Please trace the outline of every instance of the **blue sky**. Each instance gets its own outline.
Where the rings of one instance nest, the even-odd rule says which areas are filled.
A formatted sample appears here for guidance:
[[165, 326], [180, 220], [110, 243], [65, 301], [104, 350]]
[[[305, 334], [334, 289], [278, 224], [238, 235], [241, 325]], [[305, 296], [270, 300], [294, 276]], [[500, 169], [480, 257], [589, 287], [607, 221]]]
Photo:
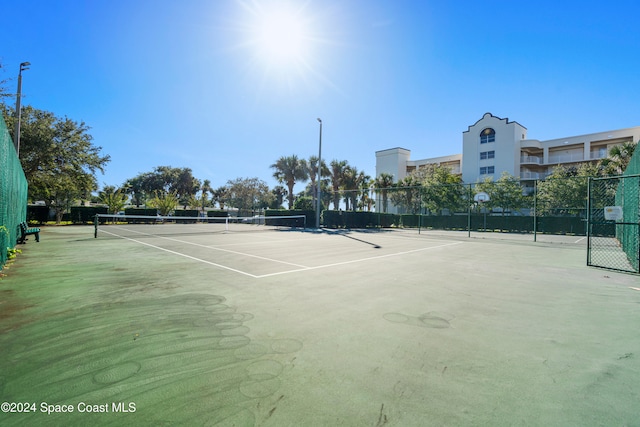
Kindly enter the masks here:
[[[414, 159], [461, 153], [462, 132], [488, 112], [518, 122], [528, 128], [528, 137], [543, 140], [640, 125], [640, 26], [635, 22], [640, 13], [639, 1], [584, 1], [332, 0], [279, 1], [275, 0], [22, 0], [3, 3], [3, 32], [6, 38], [0, 51], [0, 79], [10, 79], [7, 89], [14, 92], [19, 64], [27, 60], [33, 65], [23, 73], [23, 103], [88, 124], [95, 143], [112, 157], [104, 175], [98, 174], [99, 185], [115, 185], [158, 166], [190, 167], [197, 178], [210, 180], [215, 188], [238, 177], [258, 177], [274, 187], [271, 165], [280, 157], [295, 154], [303, 158], [318, 154], [319, 116], [323, 121], [323, 158], [343, 160], [374, 176], [376, 151], [400, 146], [411, 150]], [[274, 11], [286, 11], [293, 19], [276, 24], [286, 32], [279, 44], [297, 43], [283, 53], [265, 42], [269, 38], [261, 30]]]

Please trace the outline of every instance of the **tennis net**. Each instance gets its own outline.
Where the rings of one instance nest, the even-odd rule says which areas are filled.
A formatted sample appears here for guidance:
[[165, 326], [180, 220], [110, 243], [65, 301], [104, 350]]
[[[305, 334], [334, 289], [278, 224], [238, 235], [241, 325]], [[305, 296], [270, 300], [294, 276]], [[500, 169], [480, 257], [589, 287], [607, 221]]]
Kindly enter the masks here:
[[98, 238], [98, 235], [128, 237], [181, 235], [190, 234], [221, 233], [254, 232], [277, 230], [305, 230], [306, 224], [306, 215], [276, 216], [266, 216], [260, 215], [248, 217], [210, 217], [158, 216], [110, 214], [97, 214], [94, 219], [94, 237]]

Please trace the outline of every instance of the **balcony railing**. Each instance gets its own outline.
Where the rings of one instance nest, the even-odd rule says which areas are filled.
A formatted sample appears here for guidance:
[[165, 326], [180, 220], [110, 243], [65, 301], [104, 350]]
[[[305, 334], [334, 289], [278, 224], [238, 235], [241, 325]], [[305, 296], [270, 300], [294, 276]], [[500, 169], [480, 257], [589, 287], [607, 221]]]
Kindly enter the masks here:
[[605, 151], [592, 151], [590, 154], [590, 159], [594, 160], [598, 159], [602, 159], [607, 157], [607, 152]]
[[564, 163], [582, 161], [584, 160], [584, 153], [580, 153], [562, 154], [553, 154], [555, 155], [550, 154], [548, 159], [548, 163], [552, 164], [557, 163]]
[[530, 172], [521, 172], [520, 175], [520, 179], [523, 180], [533, 180], [542, 179], [546, 178], [549, 174], [548, 173]]
[[543, 159], [541, 157], [531, 156], [521, 156], [520, 161], [520, 163], [527, 163], [532, 164], [530, 163], [537, 164], [542, 164]]

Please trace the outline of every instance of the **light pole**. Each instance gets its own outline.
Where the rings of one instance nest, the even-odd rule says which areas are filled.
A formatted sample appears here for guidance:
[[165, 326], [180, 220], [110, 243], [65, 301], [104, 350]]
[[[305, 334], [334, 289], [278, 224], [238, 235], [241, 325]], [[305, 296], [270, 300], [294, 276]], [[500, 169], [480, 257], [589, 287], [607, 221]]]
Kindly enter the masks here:
[[20, 64], [18, 80], [17, 98], [16, 103], [16, 107], [17, 121], [15, 125], [14, 140], [14, 145], [19, 158], [20, 144], [20, 139], [21, 117], [21, 97], [22, 75], [22, 71], [29, 69], [28, 66], [32, 65], [28, 62], [24, 62]]
[[317, 189], [316, 212], [316, 228], [319, 229], [320, 227], [320, 221], [321, 199], [321, 160], [322, 138], [322, 121], [319, 117], [317, 119], [320, 125], [319, 132], [319, 150], [317, 170], [318, 177], [317, 178]]

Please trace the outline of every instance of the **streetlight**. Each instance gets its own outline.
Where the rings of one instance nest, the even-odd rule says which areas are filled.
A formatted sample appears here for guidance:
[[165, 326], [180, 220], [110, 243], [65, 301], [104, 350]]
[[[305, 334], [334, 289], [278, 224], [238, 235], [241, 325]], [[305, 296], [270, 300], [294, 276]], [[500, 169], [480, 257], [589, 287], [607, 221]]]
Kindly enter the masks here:
[[320, 125], [319, 132], [319, 150], [317, 170], [318, 175], [317, 182], [317, 199], [316, 204], [317, 202], [316, 209], [316, 228], [319, 229], [320, 227], [320, 220], [321, 198], [321, 158], [322, 136], [322, 121], [319, 117], [317, 119]]
[[21, 97], [22, 75], [22, 71], [30, 68], [28, 68], [31, 64], [28, 62], [24, 62], [20, 64], [18, 80], [18, 84], [16, 105], [17, 123], [16, 121], [14, 136], [14, 145], [19, 158], [20, 144], [20, 138], [21, 116]]

